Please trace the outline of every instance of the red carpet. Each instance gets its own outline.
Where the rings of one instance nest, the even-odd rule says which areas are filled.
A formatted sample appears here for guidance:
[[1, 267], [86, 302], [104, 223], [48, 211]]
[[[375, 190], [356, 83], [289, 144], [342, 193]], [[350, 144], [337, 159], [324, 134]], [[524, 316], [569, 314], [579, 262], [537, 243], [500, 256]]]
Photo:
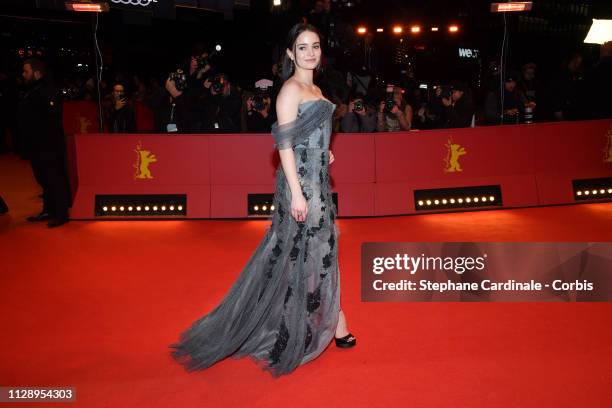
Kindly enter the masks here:
[[370, 241], [612, 241], [612, 203], [526, 209], [366, 219], [339, 219], [342, 304], [351, 330], [359, 339], [355, 349], [341, 350], [332, 345], [318, 358], [277, 381], [248, 359], [227, 359], [206, 370], [189, 374], [170, 358], [167, 347], [191, 322], [213, 308], [229, 288], [265, 232], [268, 221], [162, 221], [72, 222], [51, 231], [43, 224], [28, 224], [23, 218], [40, 210], [38, 191], [26, 162], [5, 155], [0, 158], [0, 192], [12, 210], [0, 218], [0, 386], [75, 386], [77, 391], [77, 403], [19, 403], [11, 406], [98, 407], [273, 407], [290, 405], [300, 407], [611, 407], [612, 304], [604, 303], [360, 303], [360, 243]]

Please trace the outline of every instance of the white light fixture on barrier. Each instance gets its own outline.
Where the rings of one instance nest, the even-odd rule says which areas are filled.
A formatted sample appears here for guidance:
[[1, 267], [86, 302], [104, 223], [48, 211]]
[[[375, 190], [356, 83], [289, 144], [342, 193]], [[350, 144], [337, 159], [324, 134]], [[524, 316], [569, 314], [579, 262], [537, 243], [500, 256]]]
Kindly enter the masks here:
[[593, 19], [592, 24], [586, 37], [583, 43], [599, 44], [603, 44], [612, 41], [612, 20], [607, 20]]

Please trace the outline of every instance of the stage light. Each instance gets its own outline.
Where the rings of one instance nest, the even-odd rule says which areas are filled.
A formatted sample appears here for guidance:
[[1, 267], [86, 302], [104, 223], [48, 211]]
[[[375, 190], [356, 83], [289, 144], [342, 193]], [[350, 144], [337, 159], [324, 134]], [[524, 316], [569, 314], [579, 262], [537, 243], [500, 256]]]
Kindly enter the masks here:
[[475, 203], [479, 202], [479, 198], [477, 197], [476, 196], [473, 200], [475, 201], [473, 202], [477, 202]]
[[426, 200], [426, 204], [429, 205], [431, 205], [431, 200]]
[[612, 199], [612, 188], [608, 187], [612, 184], [612, 178], [598, 178], [596, 179], [588, 179], [574, 180], [572, 181], [575, 200], [583, 201], [604, 200], [608, 200]]
[[468, 203], [472, 202], [471, 201], [471, 198], [468, 197], [464, 200]]
[[604, 44], [607, 42], [612, 41], [612, 20], [593, 19], [592, 24], [586, 37], [585, 38], [584, 43]]
[[267, 211], [267, 206], [265, 205], [262, 206], [262, 211]]
[[259, 206], [256, 205], [253, 207], [254, 211], [259, 211]]
[[384, 32], [384, 29], [382, 28], [377, 28], [376, 31], [379, 32]]
[[439, 30], [439, 28], [435, 26], [433, 27], [431, 27], [431, 31], [434, 32], [438, 32]]
[[270, 211], [274, 211], [275, 210], [275, 206], [273, 205], [270, 206]]
[[180, 205], [178, 205], [177, 208], [178, 211], [182, 211], [183, 209], [184, 208]]
[[362, 35], [366, 33], [367, 31], [366, 27], [360, 26], [362, 27], [358, 27], [357, 32]]
[[161, 206], [161, 210], [164, 211], [166, 210], [166, 206]]
[[449, 200], [451, 204], [454, 204], [455, 203], [455, 199], [453, 198], [452, 198]]
[[124, 206], [121, 206], [119, 207], [120, 211], [124, 211], [125, 207], [124, 209]]
[[157, 211], [158, 209], [158, 207], [157, 206], [153, 206], [153, 211]]
[[400, 26], [394, 26], [393, 28], [393, 32], [396, 34], [401, 34], [403, 32], [403, 28]]
[[420, 33], [421, 29], [421, 27], [417, 25], [415, 25], [411, 27], [411, 32], [414, 33]]
[[174, 211], [174, 206], [172, 205], [169, 207], [170, 211]]
[[492, 3], [490, 10], [492, 12], [517, 12], [528, 11], [532, 9], [532, 2], [515, 2], [509, 1], [511, 2], [497, 3]]
[[463, 204], [463, 200], [464, 199], [460, 198], [456, 201], [461, 204], [462, 202]]
[[419, 206], [423, 206], [424, 204], [425, 203], [421, 200], [419, 200], [418, 203]]
[[114, 206], [112, 206], [111, 209], [112, 211], [116, 211], [116, 207]]
[[137, 211], [141, 211], [141, 206], [137, 206], [136, 209]]
[[448, 200], [447, 202], [447, 199], [443, 199], [442, 202], [442, 204], [447, 204]]
[[437, 205], [440, 203], [439, 200], [434, 200], [434, 204]]
[[215, 49], [218, 53], [219, 52], [222, 50], [222, 46], [219, 44], [218, 43], [215, 47]]
[[273, 0], [273, 6], [281, 6], [281, 0]]
[[456, 25], [450, 25], [448, 29], [450, 33], [455, 33], [459, 31], [459, 27]]
[[65, 4], [66, 9], [70, 11], [83, 12], [105, 12], [109, 11], [109, 7], [108, 3], [104, 2], [88, 2], [82, 1], [84, 2], [74, 1], [66, 1]]
[[133, 207], [131, 206], [129, 206], [128, 209], [128, 211], [133, 211]]

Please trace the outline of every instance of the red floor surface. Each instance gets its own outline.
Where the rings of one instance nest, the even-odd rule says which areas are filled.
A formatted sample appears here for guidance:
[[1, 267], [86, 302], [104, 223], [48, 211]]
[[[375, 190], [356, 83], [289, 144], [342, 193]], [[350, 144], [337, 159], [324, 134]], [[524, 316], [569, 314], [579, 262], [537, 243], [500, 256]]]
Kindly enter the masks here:
[[342, 302], [351, 331], [359, 338], [357, 347], [344, 351], [331, 345], [319, 358], [298, 368], [293, 374], [275, 380], [248, 359], [227, 359], [202, 372], [187, 373], [170, 358], [167, 347], [192, 321], [211, 310], [224, 295], [264, 234], [269, 221], [162, 221], [72, 222], [51, 231], [43, 224], [28, 224], [23, 218], [39, 211], [38, 191], [26, 163], [11, 156], [0, 156], [0, 192], [12, 210], [0, 218], [0, 386], [74, 386], [77, 390], [77, 403], [15, 404], [11, 406], [94, 407], [316, 407], [612, 407], [612, 304], [604, 303], [360, 303], [360, 244], [369, 241], [612, 241], [612, 203], [370, 219], [339, 219]]

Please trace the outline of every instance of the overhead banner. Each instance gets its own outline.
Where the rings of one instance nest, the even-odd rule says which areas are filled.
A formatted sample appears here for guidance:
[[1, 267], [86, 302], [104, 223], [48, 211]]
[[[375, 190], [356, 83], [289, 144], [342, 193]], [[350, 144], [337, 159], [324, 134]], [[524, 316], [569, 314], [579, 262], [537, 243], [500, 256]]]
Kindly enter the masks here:
[[492, 243], [488, 242], [406, 243], [378, 243], [362, 243], [362, 301], [508, 301], [512, 302], [537, 301], [612, 301], [612, 243], [604, 242], [582, 243], [570, 242], [547, 243], [527, 242], [523, 243], [513, 242]]

